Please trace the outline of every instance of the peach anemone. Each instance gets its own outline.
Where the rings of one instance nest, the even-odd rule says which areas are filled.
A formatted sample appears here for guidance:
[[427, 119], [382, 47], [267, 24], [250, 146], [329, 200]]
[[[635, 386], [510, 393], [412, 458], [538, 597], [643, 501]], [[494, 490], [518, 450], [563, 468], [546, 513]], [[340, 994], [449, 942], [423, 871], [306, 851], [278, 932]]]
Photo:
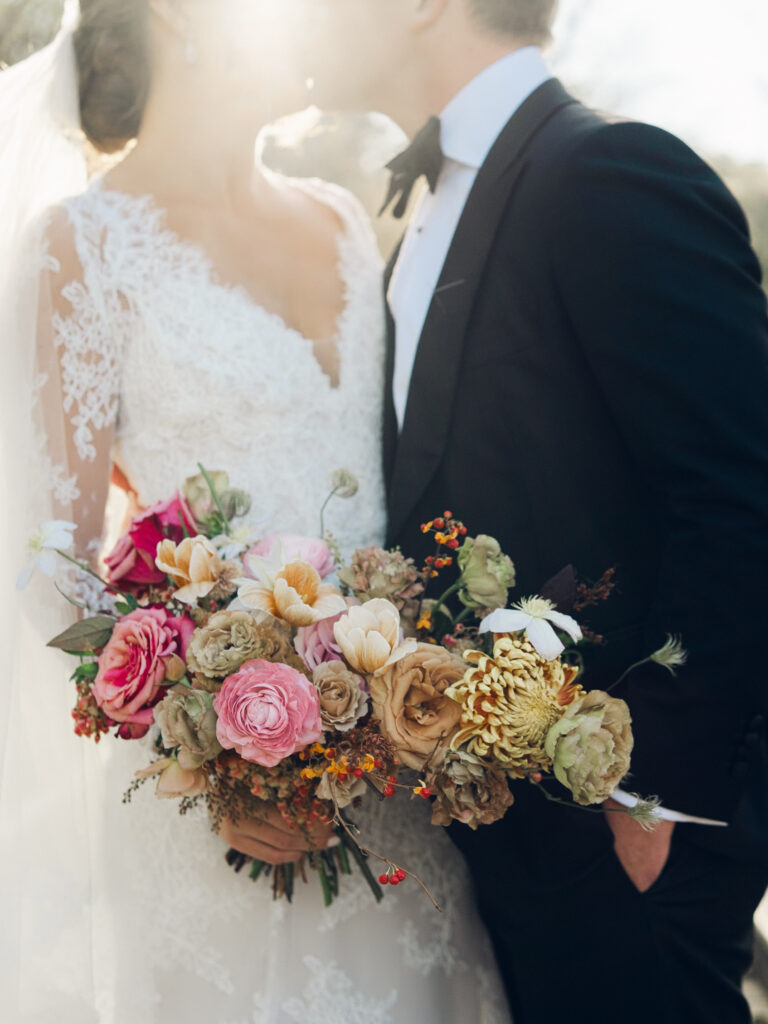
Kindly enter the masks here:
[[251, 610], [261, 610], [296, 627], [306, 627], [346, 610], [346, 603], [336, 588], [330, 584], [323, 584], [317, 570], [307, 562], [297, 561], [285, 565], [275, 573], [262, 572], [257, 580], [243, 579], [239, 581], [238, 597], [244, 606]]

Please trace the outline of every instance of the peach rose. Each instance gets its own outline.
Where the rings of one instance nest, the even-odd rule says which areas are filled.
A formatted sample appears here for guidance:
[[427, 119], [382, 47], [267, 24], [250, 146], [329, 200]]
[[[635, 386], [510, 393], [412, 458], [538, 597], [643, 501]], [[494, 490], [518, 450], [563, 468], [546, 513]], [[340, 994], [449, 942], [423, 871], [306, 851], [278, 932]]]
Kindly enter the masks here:
[[322, 584], [320, 575], [314, 567], [306, 562], [294, 562], [283, 567], [273, 576], [263, 574], [259, 581], [241, 580], [238, 592], [238, 596], [243, 605], [252, 610], [261, 610], [296, 627], [305, 627], [346, 610], [346, 601], [332, 584]]
[[353, 607], [334, 625], [334, 635], [344, 657], [354, 670], [367, 675], [380, 673], [416, 649], [416, 640], [403, 641], [399, 613], [396, 607], [385, 599], [374, 599], [359, 606]]
[[464, 676], [465, 666], [462, 660], [441, 647], [420, 642], [414, 652], [407, 655], [371, 681], [370, 686], [374, 717], [380, 721], [383, 734], [394, 746], [401, 762], [411, 769], [421, 770], [428, 761], [438, 764], [447, 752], [451, 738], [458, 728], [462, 707], [445, 695], [445, 691]]
[[183, 603], [193, 604], [198, 600], [207, 596], [215, 587], [221, 575], [222, 565], [216, 549], [208, 539], [202, 536], [184, 538], [178, 545], [170, 540], [164, 540], [158, 546], [156, 558], [156, 567], [169, 576], [178, 589], [173, 596]]
[[[167, 679], [169, 670], [175, 674], [179, 657], [184, 657], [189, 640], [194, 629], [194, 623], [185, 617], [175, 618], [164, 608], [139, 609], [124, 617], [116, 625], [112, 635], [98, 660], [98, 672], [92, 689], [98, 704], [109, 718], [117, 722], [148, 726], [153, 722], [153, 708], [162, 695], [161, 684]], [[129, 738], [136, 735], [135, 729]]]
[[320, 704], [316, 690], [306, 677], [291, 667], [262, 660], [252, 660], [245, 663], [238, 672], [228, 677], [214, 700], [214, 708], [218, 716], [217, 737], [224, 749], [235, 749], [245, 760], [272, 768], [285, 758], [318, 740], [322, 733]]

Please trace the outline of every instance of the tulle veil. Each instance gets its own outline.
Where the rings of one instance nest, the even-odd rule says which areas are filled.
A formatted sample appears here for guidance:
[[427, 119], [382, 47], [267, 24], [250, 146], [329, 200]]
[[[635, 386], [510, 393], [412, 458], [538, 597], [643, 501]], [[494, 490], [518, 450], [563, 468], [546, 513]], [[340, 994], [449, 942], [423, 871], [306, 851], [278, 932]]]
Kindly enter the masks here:
[[[45, 212], [68, 195], [82, 191], [88, 178], [80, 124], [73, 36], [79, 5], [68, 0], [60, 34], [47, 48], [0, 74], [0, 333], [3, 357], [0, 366], [0, 454], [3, 488], [0, 500], [0, 985], [0, 1017], [7, 1023], [85, 1024], [105, 1018], [97, 1011], [100, 948], [95, 936], [99, 913], [93, 820], [98, 803], [99, 751], [75, 737], [67, 723], [73, 694], [63, 659], [43, 646], [67, 621], [67, 607], [48, 580], [36, 581], [20, 598], [14, 582], [23, 564], [26, 539], [38, 524], [54, 515], [45, 467], [64, 434], [48, 421], [44, 437], [34, 396], [42, 376], [59, 372], [56, 359], [41, 359], [41, 337], [51, 327], [46, 283]], [[63, 467], [64, 452], [54, 456]]]

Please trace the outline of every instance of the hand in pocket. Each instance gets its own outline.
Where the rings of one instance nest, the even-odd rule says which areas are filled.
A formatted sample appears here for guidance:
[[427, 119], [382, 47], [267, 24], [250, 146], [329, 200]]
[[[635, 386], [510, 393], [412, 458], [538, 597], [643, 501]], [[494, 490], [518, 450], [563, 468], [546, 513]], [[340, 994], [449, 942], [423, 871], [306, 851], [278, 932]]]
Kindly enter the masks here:
[[672, 836], [675, 826], [674, 822], [660, 821], [654, 830], [650, 832], [646, 831], [626, 813], [611, 810], [622, 806], [609, 799], [604, 805], [606, 809], [606, 820], [613, 834], [615, 852], [625, 872], [637, 890], [641, 893], [648, 891], [656, 882], [666, 866], [669, 856]]

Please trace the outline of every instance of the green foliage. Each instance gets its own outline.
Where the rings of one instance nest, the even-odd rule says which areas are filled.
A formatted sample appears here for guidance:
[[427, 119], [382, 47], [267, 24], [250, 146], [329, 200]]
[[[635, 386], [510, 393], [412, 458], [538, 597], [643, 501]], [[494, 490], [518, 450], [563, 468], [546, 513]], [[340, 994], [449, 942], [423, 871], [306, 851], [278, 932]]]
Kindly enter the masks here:
[[71, 654], [93, 654], [103, 648], [110, 639], [117, 620], [110, 616], [96, 616], [76, 623], [48, 643], [48, 647], [59, 649]]

